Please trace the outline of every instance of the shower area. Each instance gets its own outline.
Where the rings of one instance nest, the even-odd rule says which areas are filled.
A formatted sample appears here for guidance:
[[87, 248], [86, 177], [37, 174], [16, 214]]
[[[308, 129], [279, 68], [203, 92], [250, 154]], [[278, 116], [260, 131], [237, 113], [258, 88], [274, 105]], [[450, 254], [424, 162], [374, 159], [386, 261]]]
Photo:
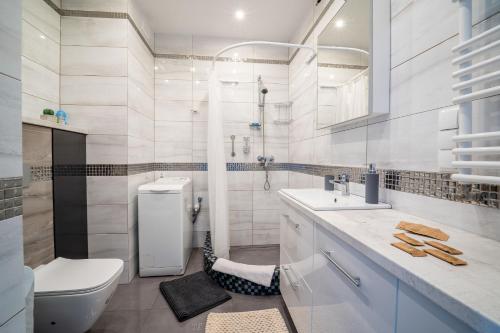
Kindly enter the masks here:
[[306, 66], [314, 60], [316, 54], [310, 46], [283, 43], [261, 42], [245, 42], [228, 46], [217, 53], [212, 63], [208, 85], [208, 138], [207, 142], [208, 180], [208, 196], [210, 219], [211, 242], [214, 253], [217, 257], [229, 258], [229, 250], [231, 246], [255, 246], [279, 244], [279, 207], [280, 203], [277, 191], [288, 186], [288, 131], [292, 105], [289, 101], [288, 74], [288, 60], [270, 62], [265, 60], [242, 58], [236, 59], [241, 49], [256, 48], [277, 49], [287, 55], [290, 48], [302, 48], [309, 49]]

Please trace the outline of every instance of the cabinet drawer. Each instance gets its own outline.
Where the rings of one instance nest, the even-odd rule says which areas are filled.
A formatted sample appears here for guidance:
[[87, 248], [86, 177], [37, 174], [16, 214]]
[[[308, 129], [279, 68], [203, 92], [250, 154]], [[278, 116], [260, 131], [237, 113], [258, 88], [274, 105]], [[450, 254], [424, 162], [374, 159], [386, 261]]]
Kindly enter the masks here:
[[349, 332], [393, 332], [396, 314], [397, 279], [371, 261], [361, 253], [316, 223], [315, 237], [314, 272], [311, 278], [311, 284], [314, 296], [313, 313], [313, 332], [334, 332], [338, 333]]
[[[294, 271], [293, 267], [289, 264], [281, 264], [280, 281], [280, 291], [296, 328], [299, 333], [307, 333], [311, 332], [312, 295], [312, 292], [308, 285], [298, 272]], [[284, 261], [289, 261], [289, 259], [285, 257]], [[286, 253], [282, 253], [286, 257]]]
[[294, 269], [307, 279], [308, 275], [312, 272], [313, 266], [313, 260], [312, 260], [314, 251], [313, 246], [313, 242], [314, 238], [313, 233], [314, 223], [296, 210], [286, 205], [286, 209], [282, 211], [280, 218], [280, 245], [282, 249], [284, 249], [290, 258], [290, 263], [294, 265]]

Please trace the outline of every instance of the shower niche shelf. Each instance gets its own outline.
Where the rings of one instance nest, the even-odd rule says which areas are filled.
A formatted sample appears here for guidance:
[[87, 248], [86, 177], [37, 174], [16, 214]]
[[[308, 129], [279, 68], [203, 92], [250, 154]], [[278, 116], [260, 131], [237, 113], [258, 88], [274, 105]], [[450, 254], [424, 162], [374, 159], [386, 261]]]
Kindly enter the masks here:
[[288, 102], [284, 103], [275, 103], [274, 106], [276, 110], [277, 108], [277, 113], [276, 117], [273, 122], [273, 123], [278, 125], [283, 124], [281, 125], [286, 125], [290, 123], [291, 117], [292, 102]]

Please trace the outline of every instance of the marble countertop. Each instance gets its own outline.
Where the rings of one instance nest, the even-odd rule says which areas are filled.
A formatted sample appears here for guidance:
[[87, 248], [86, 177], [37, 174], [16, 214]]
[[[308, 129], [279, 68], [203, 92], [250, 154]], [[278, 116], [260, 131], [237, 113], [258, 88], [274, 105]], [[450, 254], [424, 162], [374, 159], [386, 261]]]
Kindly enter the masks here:
[[61, 124], [52, 122], [50, 121], [40, 119], [27, 117], [23, 117], [22, 120], [23, 123], [45, 127], [58, 129], [66, 131], [78, 133], [87, 135], [89, 133], [86, 129], [74, 127], [75, 126]]
[[[280, 197], [287, 202], [292, 204], [312, 219], [326, 228], [398, 278], [479, 332], [500, 332], [500, 242], [486, 238], [458, 229], [391, 209], [330, 211], [313, 211], [280, 191]], [[438, 228], [449, 234], [451, 238], [445, 243], [464, 252], [460, 257], [469, 263], [465, 266], [453, 266], [430, 255], [422, 258], [415, 258], [389, 244], [398, 241], [392, 234], [403, 231], [394, 228], [402, 220], [419, 223]]]

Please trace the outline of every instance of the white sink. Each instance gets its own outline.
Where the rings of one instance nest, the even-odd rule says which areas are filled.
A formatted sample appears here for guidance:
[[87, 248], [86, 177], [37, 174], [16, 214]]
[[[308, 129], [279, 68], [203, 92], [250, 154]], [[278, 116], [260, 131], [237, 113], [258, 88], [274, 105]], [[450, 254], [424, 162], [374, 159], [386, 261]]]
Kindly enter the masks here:
[[353, 210], [387, 209], [391, 209], [391, 205], [386, 203], [370, 204], [366, 203], [364, 197], [353, 195], [344, 196], [340, 191], [327, 191], [320, 189], [282, 189], [280, 192], [290, 197], [311, 209], [317, 211]]

